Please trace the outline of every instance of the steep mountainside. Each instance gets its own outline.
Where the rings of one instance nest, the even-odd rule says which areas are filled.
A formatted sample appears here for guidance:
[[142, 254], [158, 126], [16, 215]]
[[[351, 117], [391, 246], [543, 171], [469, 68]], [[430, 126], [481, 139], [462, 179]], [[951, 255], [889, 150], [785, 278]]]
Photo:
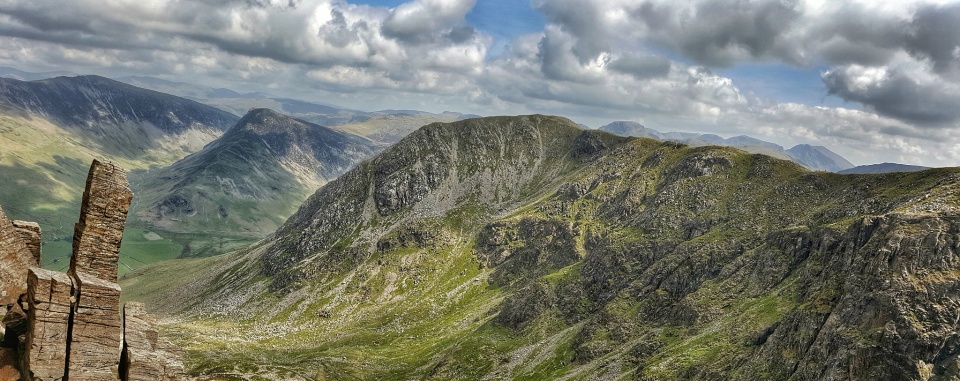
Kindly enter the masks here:
[[374, 153], [372, 143], [363, 138], [340, 132], [264, 109], [251, 111], [226, 133], [199, 152], [189, 156], [167, 167], [138, 174], [133, 182], [138, 198], [134, 207], [134, 217], [154, 230], [177, 233], [189, 233], [194, 236], [187, 252], [195, 256], [200, 250], [209, 249], [220, 252], [230, 247], [209, 248], [201, 235], [211, 235], [218, 245], [238, 239], [243, 243], [259, 239], [274, 231], [316, 189], [350, 169], [356, 164]]
[[[10, 79], [0, 79], [0, 111], [17, 116], [39, 116], [59, 126], [74, 128], [114, 157], [137, 158], [143, 156], [146, 151], [159, 145], [162, 140], [173, 140], [184, 147], [164, 147], [169, 148], [179, 148], [184, 152], [192, 152], [222, 133], [238, 119], [234, 115], [193, 101], [136, 87], [98, 76], [80, 76], [76, 77], [60, 77], [44, 80], [26, 82]], [[189, 133], [189, 138], [176, 139]]]
[[44, 266], [58, 270], [65, 268], [70, 251], [72, 231], [85, 183], [84, 173], [94, 157], [107, 158], [129, 169], [141, 169], [168, 165], [199, 149], [225, 131], [239, 119], [229, 113], [185, 99], [138, 88], [100, 77], [83, 76], [69, 78], [61, 77], [31, 82], [0, 78], [0, 171], [4, 179], [0, 182], [0, 203], [11, 216], [40, 223], [44, 230]]
[[704, 379], [950, 379], [958, 377], [960, 291], [960, 168], [907, 173], [850, 176], [808, 171], [795, 163], [724, 147], [698, 147], [583, 130], [568, 120], [543, 115], [476, 119], [426, 126], [317, 191], [274, 235], [254, 247], [226, 256], [174, 262], [139, 272], [123, 284], [128, 298], [146, 300], [159, 311], [180, 305], [179, 322], [164, 330], [188, 351], [188, 365], [194, 375], [231, 374], [295, 380], [330, 379], [504, 379], [553, 380], [632, 379], [655, 380]]
[[753, 153], [762, 154], [781, 159], [794, 161], [810, 169], [834, 172], [854, 167], [851, 163], [841, 156], [822, 146], [813, 146], [806, 144], [801, 144], [786, 150], [780, 145], [743, 135], [729, 138], [725, 138], [712, 134], [706, 134], [675, 132], [662, 133], [645, 127], [639, 123], [626, 121], [617, 121], [598, 128], [601, 130], [624, 136], [645, 137], [660, 140], [673, 141], [694, 146], [718, 145], [738, 148]]
[[912, 172], [925, 170], [930, 168], [921, 166], [910, 165], [894, 163], [883, 163], [879, 164], [875, 164], [859, 166], [843, 170], [838, 173], [845, 174], [877, 174], [899, 172]]

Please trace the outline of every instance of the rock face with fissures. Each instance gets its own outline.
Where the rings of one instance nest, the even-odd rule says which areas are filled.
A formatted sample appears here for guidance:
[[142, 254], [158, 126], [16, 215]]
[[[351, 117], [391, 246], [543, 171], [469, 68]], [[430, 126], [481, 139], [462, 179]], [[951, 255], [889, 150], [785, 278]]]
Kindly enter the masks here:
[[89, 173], [83, 198], [80, 218], [75, 227], [70, 273], [81, 271], [103, 280], [116, 283], [120, 248], [124, 225], [133, 194], [130, 189], [123, 169], [111, 163], [94, 160]]

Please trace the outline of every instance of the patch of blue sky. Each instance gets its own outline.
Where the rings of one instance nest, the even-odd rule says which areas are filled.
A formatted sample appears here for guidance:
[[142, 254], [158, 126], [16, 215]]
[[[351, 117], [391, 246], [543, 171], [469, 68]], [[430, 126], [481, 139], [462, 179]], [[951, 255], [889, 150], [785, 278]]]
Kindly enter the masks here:
[[[465, 17], [467, 24], [475, 29], [493, 37], [493, 44], [487, 53], [491, 57], [499, 56], [515, 37], [527, 34], [543, 32], [546, 22], [544, 16], [534, 9], [529, 1], [523, 0], [477, 0], [475, 6]], [[354, 4], [362, 4], [392, 8], [409, 1], [399, 0], [348, 0]]]
[[788, 102], [836, 107], [858, 108], [853, 104], [847, 103], [838, 97], [829, 95], [827, 90], [821, 79], [821, 73], [829, 68], [825, 66], [817, 66], [806, 68], [792, 66], [780, 63], [741, 63], [725, 69], [713, 69], [715, 73], [732, 79], [735, 86], [745, 92], [759, 97], [763, 99], [770, 99], [780, 102]]

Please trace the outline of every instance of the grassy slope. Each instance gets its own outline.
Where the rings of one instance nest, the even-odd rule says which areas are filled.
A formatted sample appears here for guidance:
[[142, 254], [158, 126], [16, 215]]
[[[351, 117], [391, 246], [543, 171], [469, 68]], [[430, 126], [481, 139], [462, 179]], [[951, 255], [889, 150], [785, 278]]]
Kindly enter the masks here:
[[[924, 213], [927, 204], [957, 207], [956, 180], [960, 170], [945, 169], [917, 173], [853, 177], [809, 172], [794, 164], [727, 148], [695, 148], [638, 139], [585, 168], [574, 165], [551, 180], [540, 194], [529, 194], [506, 215], [484, 213], [485, 208], [467, 201], [427, 224], [444, 232], [443, 238], [426, 244], [381, 251], [370, 249], [370, 255], [354, 267], [323, 273], [290, 293], [266, 291], [271, 280], [258, 274], [258, 260], [266, 246], [230, 255], [185, 262], [177, 261], [138, 272], [124, 283], [125, 298], [149, 301], [155, 310], [183, 306], [182, 317], [165, 327], [164, 333], [186, 348], [192, 373], [210, 379], [518, 379], [522, 380], [613, 378], [640, 370], [648, 379], [680, 379], [689, 377], [691, 369], [722, 369], [751, 355], [751, 339], [794, 308], [807, 308], [793, 298], [796, 278], [788, 278], [760, 294], [742, 279], [705, 277], [699, 287], [681, 300], [703, 316], [691, 325], [644, 320], [650, 298], [669, 295], [685, 275], [693, 276], [707, 263], [725, 260], [701, 248], [727, 245], [732, 241], [757, 250], [742, 254], [747, 257], [763, 254], [758, 240], [770, 232], [824, 226], [842, 230], [852, 222], [855, 214], [875, 214], [893, 211]], [[522, 294], [521, 285], [499, 286], [490, 279], [498, 269], [483, 266], [477, 258], [479, 232], [486, 223], [499, 219], [511, 224], [524, 219], [573, 221], [579, 246], [592, 254], [564, 268], [547, 268], [545, 274], [533, 276], [532, 282], [577, 291], [575, 284], [592, 272], [602, 251], [614, 247], [625, 254], [658, 242], [673, 241], [691, 250], [672, 253], [646, 271], [676, 265], [675, 271], [662, 274], [659, 288], [646, 289], [643, 299], [631, 294], [645, 288], [624, 289], [602, 304], [583, 296], [575, 309], [587, 314], [571, 321], [564, 311], [552, 309], [538, 315], [522, 329], [511, 329], [492, 322], [504, 300]], [[705, 176], [685, 176], [683, 164], [704, 157], [725, 157], [732, 165]], [[721, 220], [704, 234], [685, 239], [685, 221]], [[555, 190], [564, 183], [585, 185], [590, 191], [575, 199]], [[168, 290], [208, 290], [197, 297], [158, 290]], [[640, 279], [645, 275], [625, 273], [609, 279]], [[517, 248], [531, 243], [518, 241]]]

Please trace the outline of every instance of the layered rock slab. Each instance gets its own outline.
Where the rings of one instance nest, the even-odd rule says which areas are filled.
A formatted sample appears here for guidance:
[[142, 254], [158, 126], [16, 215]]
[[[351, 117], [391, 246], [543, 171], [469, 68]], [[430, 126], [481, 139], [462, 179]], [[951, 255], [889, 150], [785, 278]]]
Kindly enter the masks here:
[[133, 196], [122, 168], [106, 161], [94, 160], [88, 176], [79, 220], [75, 227], [73, 256], [67, 274], [40, 269], [41, 231], [38, 224], [20, 221], [11, 221], [0, 211], [0, 290], [4, 291], [2, 303], [10, 306], [3, 322], [6, 329], [0, 366], [0, 380], [84, 381], [89, 380], [180, 380], [185, 378], [182, 364], [171, 348], [164, 347], [165, 342], [159, 342], [155, 321], [147, 315], [142, 304], [133, 304], [127, 311], [126, 334], [120, 311], [120, 287], [116, 282], [120, 248], [125, 220]]
[[74, 285], [72, 279], [63, 273], [36, 268], [31, 268], [28, 275], [27, 310], [29, 324], [25, 341], [20, 351], [20, 368], [25, 370], [25, 377], [29, 380], [46, 381], [63, 380], [66, 374], [65, 369]]
[[119, 378], [118, 368], [119, 362], [122, 330], [119, 307], [121, 290], [118, 284], [104, 280], [90, 274], [77, 271], [74, 276], [77, 288], [75, 306], [72, 322], [69, 346], [68, 376], [71, 381], [96, 380], [115, 380]]
[[82, 202], [80, 218], [75, 227], [70, 270], [72, 274], [79, 269], [102, 280], [116, 283], [120, 248], [125, 221], [133, 196], [123, 169], [110, 162], [94, 160], [90, 169]]

